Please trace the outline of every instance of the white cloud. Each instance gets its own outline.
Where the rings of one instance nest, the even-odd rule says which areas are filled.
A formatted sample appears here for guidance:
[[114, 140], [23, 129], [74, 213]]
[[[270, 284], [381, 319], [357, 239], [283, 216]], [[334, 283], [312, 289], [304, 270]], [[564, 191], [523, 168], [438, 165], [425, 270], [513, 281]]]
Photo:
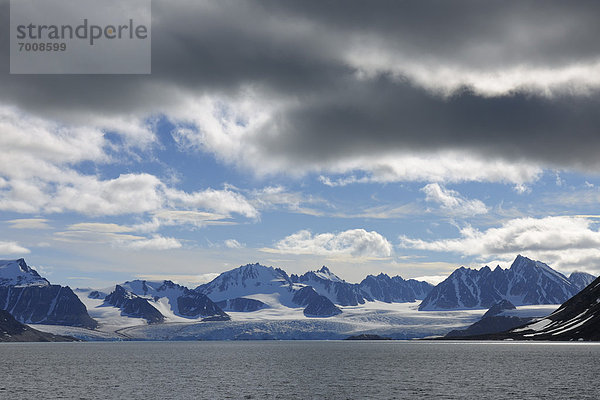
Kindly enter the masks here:
[[[0, 107], [0, 148], [11, 148], [0, 157], [0, 210], [13, 211], [23, 213], [52, 213], [75, 212], [90, 216], [136, 214], [154, 212], [169, 208], [197, 211], [201, 209], [225, 215], [237, 214], [251, 218], [258, 218], [259, 213], [242, 194], [228, 189], [223, 190], [207, 189], [198, 192], [188, 193], [171, 187], [154, 175], [146, 173], [136, 173], [122, 174], [112, 179], [103, 179], [98, 176], [80, 173], [74, 166], [80, 162], [107, 163], [112, 162], [122, 154], [136, 159], [132, 149], [136, 147], [144, 148], [155, 141], [155, 136], [148, 130], [150, 126], [133, 117], [106, 120], [91, 116], [81, 123], [86, 125], [64, 125], [27, 114], [10, 107]], [[123, 140], [122, 144], [116, 145], [106, 138], [105, 129], [118, 134]]]
[[171, 237], [165, 237], [158, 235], [152, 236], [154, 237], [131, 241], [125, 243], [125, 247], [127, 247], [136, 250], [162, 250], [177, 249], [183, 247], [179, 240]]
[[310, 205], [314, 205], [318, 204], [330, 206], [324, 199], [298, 192], [291, 192], [279, 184], [278, 186], [268, 186], [261, 189], [252, 190], [249, 194], [253, 204], [260, 210], [277, 208], [281, 207], [293, 212], [310, 215], [322, 215], [323, 212], [306, 206]]
[[174, 238], [166, 237], [156, 234], [149, 237], [131, 234], [136, 229], [132, 227], [109, 223], [77, 223], [67, 227], [68, 231], [58, 232], [54, 235], [56, 240], [67, 242], [76, 243], [108, 244], [112, 246], [136, 250], [162, 250], [177, 249], [182, 247], [181, 242]]
[[31, 218], [29, 219], [19, 219], [9, 220], [5, 222], [9, 223], [11, 228], [16, 229], [52, 229], [48, 224], [48, 220], [41, 218]]
[[132, 232], [134, 229], [131, 227], [116, 224], [112, 223], [76, 223], [68, 226], [67, 229], [73, 231], [83, 231], [105, 233], [117, 233]]
[[[107, 159], [104, 149], [105, 143], [103, 131], [92, 127], [69, 127], [24, 113], [12, 107], [0, 106], [0, 148], [11, 149], [11, 152], [3, 152], [3, 156], [0, 162], [0, 171], [16, 176], [29, 174], [45, 163], [54, 163], [58, 164], [73, 163], [85, 160], [93, 160], [98, 161]], [[30, 164], [32, 160], [34, 164]]]
[[141, 232], [152, 232], [156, 231], [163, 226], [175, 226], [188, 225], [194, 227], [201, 227], [211, 225], [234, 225], [236, 222], [229, 220], [230, 216], [206, 212], [183, 210], [172, 210], [165, 209], [153, 212], [151, 220], [134, 226], [134, 230]]
[[476, 199], [472, 200], [465, 199], [456, 191], [447, 189], [437, 183], [432, 183], [425, 186], [421, 189], [426, 195], [426, 201], [433, 202], [440, 204], [440, 208], [447, 214], [452, 215], [468, 216], [481, 214], [485, 214], [489, 211], [482, 201]]
[[20, 246], [17, 242], [10, 241], [0, 241], [0, 254], [5, 254], [9, 255], [14, 254], [26, 254], [31, 253], [29, 252], [31, 251], [24, 247]]
[[566, 93], [588, 94], [600, 87], [600, 61], [594, 60], [567, 63], [561, 66], [545, 66], [523, 65], [506, 66], [498, 65], [478, 68], [468, 64], [450, 63], [432, 59], [416, 58], [398, 49], [395, 44], [372, 38], [360, 37], [353, 40], [354, 45], [346, 49], [344, 56], [348, 64], [356, 69], [356, 74], [359, 79], [374, 79], [382, 75], [390, 75], [401, 81], [409, 79], [417, 85], [437, 94], [449, 96], [468, 87], [476, 93], [486, 97], [506, 95], [508, 93], [521, 90], [549, 97]]
[[600, 234], [592, 218], [565, 217], [525, 218], [513, 219], [496, 228], [490, 228], [484, 231], [477, 230], [470, 226], [461, 229], [459, 238], [427, 241], [400, 236], [400, 247], [429, 251], [457, 253], [466, 256], [474, 256], [480, 260], [487, 260], [496, 259], [509, 261], [519, 254], [538, 259], [564, 271], [571, 271], [577, 269], [592, 271], [600, 271]]
[[237, 249], [245, 247], [245, 245], [241, 243], [234, 239], [228, 239], [224, 241], [225, 248], [226, 247], [232, 249]]
[[392, 246], [387, 239], [380, 234], [374, 231], [369, 232], [363, 229], [354, 229], [336, 233], [324, 233], [313, 235], [309, 230], [302, 230], [288, 236], [276, 243], [273, 249], [262, 249], [266, 251], [293, 254], [319, 255], [326, 256], [350, 256], [364, 258], [383, 258], [390, 257], [393, 252]]
[[255, 207], [251, 205], [247, 199], [241, 194], [227, 189], [223, 190], [207, 189], [199, 192], [187, 193], [176, 189], [166, 188], [165, 193], [168, 200], [175, 206], [179, 206], [206, 209], [222, 214], [227, 215], [234, 213], [242, 215], [251, 218], [257, 218], [259, 214]]

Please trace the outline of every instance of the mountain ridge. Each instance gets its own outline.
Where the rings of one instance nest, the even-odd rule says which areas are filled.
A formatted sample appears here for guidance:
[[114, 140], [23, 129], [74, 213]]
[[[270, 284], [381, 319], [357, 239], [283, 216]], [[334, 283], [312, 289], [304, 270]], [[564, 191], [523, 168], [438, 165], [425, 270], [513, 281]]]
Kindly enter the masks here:
[[462, 267], [455, 270], [449, 277], [434, 288], [419, 306], [419, 310], [426, 311], [439, 310], [488, 308], [499, 301], [507, 300], [516, 305], [551, 304], [561, 304], [579, 292], [579, 289], [562, 274], [543, 263], [518, 255], [509, 269], [503, 269], [498, 266], [493, 270], [486, 266], [478, 270]]

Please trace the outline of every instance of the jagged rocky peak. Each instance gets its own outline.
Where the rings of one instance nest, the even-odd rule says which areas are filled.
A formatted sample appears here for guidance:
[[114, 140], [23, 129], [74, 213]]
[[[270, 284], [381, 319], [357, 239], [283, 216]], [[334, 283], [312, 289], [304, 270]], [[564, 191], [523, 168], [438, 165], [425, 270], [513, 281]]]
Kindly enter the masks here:
[[301, 282], [311, 280], [319, 280], [335, 282], [346, 283], [346, 282], [335, 274], [326, 266], [322, 266], [320, 269], [308, 271], [302, 275], [291, 274], [290, 279], [294, 282]]
[[405, 280], [399, 276], [395, 276], [391, 279], [387, 274], [381, 273], [376, 276], [372, 275], [368, 275], [359, 285], [362, 292], [366, 294], [366, 297], [371, 299], [389, 303], [396, 302], [413, 302], [418, 299], [423, 299], [434, 286], [427, 283], [414, 280]]
[[344, 280], [338, 277], [338, 276], [331, 272], [329, 268], [323, 265], [320, 269], [314, 272], [319, 278], [334, 281], [341, 282], [345, 281]]
[[570, 282], [574, 285], [581, 291], [595, 280], [596, 276], [585, 272], [574, 271], [568, 278]]
[[39, 275], [37, 271], [28, 266], [23, 258], [13, 260], [0, 260], [0, 286], [27, 286], [31, 285], [44, 286], [50, 285], [49, 281]]
[[537, 268], [548, 271], [552, 273], [556, 272], [546, 264], [540, 261], [533, 260], [529, 258], [523, 256], [519, 254], [515, 259], [511, 265], [510, 269], [516, 271], [525, 271]]
[[285, 280], [289, 280], [287, 273], [283, 270], [279, 268], [269, 267], [262, 265], [258, 263], [248, 264], [239, 267], [235, 269], [231, 270], [226, 273], [231, 276], [236, 276], [243, 280], [259, 279], [265, 277], [265, 276], [269, 277], [280, 278]]

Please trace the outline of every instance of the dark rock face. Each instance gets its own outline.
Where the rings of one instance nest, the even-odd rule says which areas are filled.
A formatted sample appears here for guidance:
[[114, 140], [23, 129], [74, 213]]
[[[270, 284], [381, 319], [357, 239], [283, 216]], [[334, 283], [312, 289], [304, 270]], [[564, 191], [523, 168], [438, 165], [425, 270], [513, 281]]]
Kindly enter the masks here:
[[296, 292], [293, 297], [293, 301], [300, 306], [306, 306], [303, 312], [306, 317], [332, 317], [343, 312], [331, 302], [327, 297], [320, 295], [310, 286], [306, 286]]
[[343, 340], [392, 340], [391, 338], [387, 337], [383, 337], [379, 335], [375, 334], [358, 334], [360, 335], [356, 335], [350, 336]]
[[306, 307], [303, 312], [305, 316], [310, 317], [329, 317], [337, 315], [342, 313], [342, 311], [332, 303], [329, 299], [324, 296], [319, 296], [319, 298], [309, 303]]
[[293, 297], [293, 302], [301, 306], [307, 306], [304, 310], [304, 315], [311, 317], [329, 317], [340, 314], [342, 311], [331, 302], [327, 297], [320, 295], [310, 286], [306, 286], [297, 291], [296, 292]]
[[595, 276], [584, 272], [572, 272], [568, 279], [580, 291], [582, 290], [595, 280], [596, 278]]
[[54, 335], [36, 330], [17, 321], [11, 314], [4, 310], [0, 310], [0, 342], [61, 342], [76, 341], [76, 339], [70, 337]]
[[557, 310], [545, 318], [509, 332], [496, 335], [491, 335], [484, 339], [500, 339], [533, 340], [566, 340], [600, 341], [600, 278], [597, 278], [583, 290], [565, 303]]
[[18, 320], [25, 323], [77, 326], [93, 329], [97, 327], [97, 322], [90, 317], [85, 306], [70, 288], [57, 285], [48, 285], [46, 286], [27, 286], [19, 287], [11, 286], [0, 287], [0, 307], [8, 311]]
[[382, 273], [376, 276], [368, 275], [359, 285], [361, 291], [373, 300], [377, 300], [389, 303], [396, 302], [413, 302], [418, 299], [423, 299], [433, 289], [433, 285], [426, 282], [422, 282], [414, 280], [405, 280], [399, 276], [391, 277]]
[[513, 316], [487, 316], [463, 330], [454, 330], [446, 334], [445, 338], [455, 338], [479, 335], [491, 334], [501, 332], [512, 329], [530, 322], [533, 318], [525, 318]]
[[419, 306], [419, 310], [469, 309], [474, 308], [488, 308], [501, 300], [506, 299], [517, 305], [550, 304], [558, 304], [562, 303], [577, 293], [577, 287], [570, 282], [565, 276], [555, 271], [545, 264], [538, 261], [534, 261], [518, 255], [509, 270], [504, 270], [497, 266], [493, 271], [486, 266], [479, 270], [475, 270], [462, 267], [456, 270], [444, 281], [435, 287]]
[[501, 315], [504, 311], [517, 309], [510, 301], [504, 299], [493, 305], [485, 314], [484, 314], [480, 320], [463, 330], [454, 330], [448, 333], [444, 338], [457, 338], [467, 336], [488, 334], [502, 332], [525, 324], [531, 321], [534, 318], [525, 318], [513, 316], [507, 316]]
[[200, 293], [194, 292], [186, 289], [185, 294], [177, 298], [178, 309], [181, 316], [194, 318], [201, 317], [210, 317], [221, 318], [218, 320], [230, 320], [229, 316], [215, 303], [210, 300], [207, 296]]
[[226, 311], [243, 312], [251, 312], [259, 310], [266, 307], [266, 304], [258, 300], [240, 297], [232, 299], [224, 300], [216, 303], [220, 308]]
[[164, 316], [145, 299], [137, 295], [127, 291], [121, 285], [116, 285], [114, 291], [105, 298], [106, 303], [121, 309], [123, 314], [128, 316], [146, 319], [149, 323], [160, 323], [164, 321]]
[[320, 295], [310, 286], [306, 286], [295, 292], [292, 301], [296, 304], [301, 306], [305, 306], [318, 299]]
[[88, 296], [89, 298], [94, 299], [101, 299], [106, 297], [106, 294], [99, 291], [93, 290], [95, 291], [90, 292]]
[[[424, 281], [420, 281], [413, 279], [407, 279], [409, 280], [404, 280], [405, 284], [409, 286], [413, 291], [415, 295], [415, 299], [422, 300], [426, 298], [433, 289], [434, 285]], [[398, 278], [403, 279], [399, 276], [391, 278], [393, 279]]]
[[513, 310], [517, 308], [509, 301], [504, 299], [499, 301], [499, 302], [495, 304], [484, 314], [482, 318], [495, 316], [501, 313], [506, 310]]

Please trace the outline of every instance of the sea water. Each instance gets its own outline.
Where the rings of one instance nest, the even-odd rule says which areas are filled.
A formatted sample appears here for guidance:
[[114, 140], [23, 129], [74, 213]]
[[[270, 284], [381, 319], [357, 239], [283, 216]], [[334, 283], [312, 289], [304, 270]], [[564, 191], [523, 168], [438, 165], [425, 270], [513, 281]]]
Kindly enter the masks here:
[[600, 399], [600, 345], [575, 343], [456, 342], [346, 341], [254, 341], [250, 342], [135, 342], [69, 343], [0, 343], [0, 399], [14, 399]]

